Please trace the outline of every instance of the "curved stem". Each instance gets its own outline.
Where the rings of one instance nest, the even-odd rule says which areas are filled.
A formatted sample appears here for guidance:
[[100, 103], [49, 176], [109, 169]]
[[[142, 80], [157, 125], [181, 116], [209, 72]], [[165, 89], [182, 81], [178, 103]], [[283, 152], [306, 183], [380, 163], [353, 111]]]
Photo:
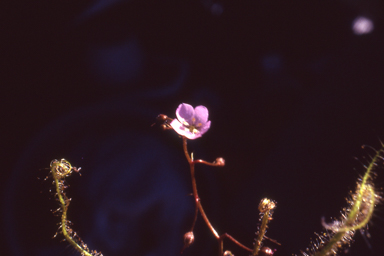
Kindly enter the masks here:
[[357, 194], [357, 197], [351, 210], [348, 216], [348, 218], [346, 222], [346, 225], [350, 226], [355, 220], [357, 215], [358, 215], [361, 205], [363, 202], [364, 192], [366, 189], [367, 184], [371, 178], [371, 174], [373, 170], [377, 165], [377, 161], [380, 159], [381, 155], [384, 151], [384, 148], [380, 148], [382, 149], [378, 150], [368, 166], [362, 180], [360, 185], [359, 186]]
[[216, 238], [219, 239], [219, 236], [217, 232], [212, 225], [209, 220], [205, 213], [200, 201], [200, 199], [198, 195], [197, 187], [195, 175], [195, 169], [194, 167], [195, 163], [192, 158], [191, 158], [187, 149], [187, 140], [184, 136], [183, 139], [183, 147], [185, 155], [189, 163], [190, 167], [191, 176], [192, 184], [193, 194], [195, 201], [195, 206], [196, 208], [194, 220], [191, 231], [193, 230], [197, 218], [197, 214], [198, 210], [199, 210], [206, 224]]
[[220, 236], [214, 228], [210, 222], [204, 210], [199, 197], [197, 189], [197, 185], [195, 175], [195, 163], [201, 163], [212, 166], [223, 166], [223, 163], [210, 163], [203, 160], [193, 160], [188, 151], [187, 146], [187, 138], [183, 136], [183, 147], [184, 153], [188, 162], [190, 166], [191, 179], [192, 183], [193, 194], [195, 201], [195, 213], [194, 220], [192, 226], [190, 230], [192, 232], [194, 228], [197, 218], [198, 211], [199, 211], [206, 224], [212, 233], [216, 238], [219, 242], [219, 256], [223, 255], [223, 238], [227, 238], [233, 242], [240, 247], [252, 253], [252, 250], [239, 242], [231, 236], [229, 234], [225, 233]]
[[[314, 254], [314, 256], [324, 256], [329, 255], [330, 251], [335, 251], [339, 246], [342, 243], [347, 240], [346, 237], [353, 237], [354, 231], [365, 227], [368, 223], [372, 216], [372, 214], [375, 208], [375, 199], [376, 195], [372, 184], [370, 184], [370, 180], [372, 179], [371, 174], [377, 165], [377, 160], [382, 159], [382, 155], [384, 151], [384, 146], [380, 150], [376, 151], [375, 155], [366, 169], [366, 171], [360, 183], [358, 183], [357, 190], [352, 197], [353, 201], [351, 202], [352, 207], [345, 218], [345, 221], [341, 227], [332, 227], [332, 225], [323, 225], [328, 229], [333, 230], [335, 234], [320, 251]], [[358, 218], [363, 217], [363, 220]]]
[[74, 248], [84, 256], [102, 256], [102, 254], [95, 251], [90, 251], [86, 244], [79, 238], [76, 234], [68, 225], [70, 222], [67, 218], [67, 213], [70, 200], [67, 197], [64, 191], [66, 187], [64, 178], [69, 175], [73, 171], [79, 171], [74, 167], [72, 167], [70, 163], [64, 159], [60, 159], [62, 161], [54, 160], [51, 163], [51, 171], [52, 175], [55, 185], [56, 190], [56, 194], [60, 203], [61, 213], [61, 230], [63, 235], [70, 245]]
[[245, 250], [249, 251], [250, 252], [254, 251], [250, 248], [249, 248], [242, 244], [234, 238], [228, 234], [226, 233], [225, 233], [220, 236], [220, 240], [224, 240], [222, 239], [227, 238], [233, 242], [237, 245]]
[[213, 163], [205, 161], [206, 160], [199, 159], [198, 160], [194, 160], [193, 163], [196, 164], [194, 163], [199, 163], [204, 164], [210, 166], [223, 166], [223, 164], [214, 162]]
[[51, 168], [51, 172], [53, 177], [56, 189], [57, 196], [59, 200], [62, 212], [61, 221], [61, 229], [64, 236], [67, 241], [78, 251], [83, 255], [88, 256], [93, 256], [78, 244], [76, 242], [70, 235], [68, 231], [69, 227], [67, 225], [68, 220], [67, 219], [67, 213], [69, 201], [68, 199], [63, 192], [64, 181], [60, 179], [58, 177], [56, 168], [60, 167], [56, 164], [53, 164]]
[[187, 138], [185, 137], [183, 137], [183, 147], [184, 153], [186, 157], [189, 164], [193, 163], [192, 162], [192, 160], [189, 154], [187, 147]]

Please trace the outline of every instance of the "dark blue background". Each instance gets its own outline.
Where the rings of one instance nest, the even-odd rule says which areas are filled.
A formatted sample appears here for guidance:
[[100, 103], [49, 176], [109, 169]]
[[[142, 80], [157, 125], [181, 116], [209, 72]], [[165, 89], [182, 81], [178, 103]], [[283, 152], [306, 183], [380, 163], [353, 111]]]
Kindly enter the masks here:
[[[295, 1], [294, 5], [283, 1], [147, 1], [100, 0], [96, 1], [15, 1], [5, 12], [3, 61], [5, 65], [1, 107], [2, 147], [1, 255], [19, 256], [30, 255], [78, 255], [60, 237], [53, 239], [59, 219], [49, 211], [58, 207], [49, 189], [53, 187], [50, 180], [44, 181], [50, 161], [55, 158], [67, 158], [73, 165], [82, 167], [82, 176], [74, 175], [69, 180], [68, 195], [73, 198], [69, 211], [69, 218], [80, 235], [90, 247], [102, 251], [105, 256], [122, 255], [179, 255], [183, 234], [189, 229], [194, 211], [188, 166], [182, 151], [181, 139], [172, 131], [161, 132], [158, 126], [150, 127], [160, 112], [173, 117], [178, 104], [206, 105], [210, 112], [211, 128], [202, 138], [190, 143], [196, 157], [211, 161], [218, 157], [225, 157], [227, 165], [223, 168], [197, 167], [198, 187], [204, 209], [219, 233], [227, 232], [245, 244], [251, 246], [258, 223], [257, 204], [265, 196], [278, 202], [267, 236], [281, 242], [281, 247], [266, 241], [267, 246], [277, 249], [276, 255], [290, 255], [306, 249], [314, 232], [321, 232], [321, 218], [338, 217], [349, 191], [354, 189], [356, 180], [364, 171], [362, 164], [373, 151], [360, 149], [364, 143], [378, 148], [384, 136], [384, 95], [383, 10], [379, 0], [353, 1]], [[383, 206], [379, 205], [370, 224], [368, 243], [358, 231], [356, 241], [349, 250], [349, 255], [383, 255]], [[217, 244], [199, 216], [195, 231], [196, 243], [185, 251], [183, 255], [217, 255]], [[375, 25], [372, 33], [359, 36], [352, 32], [352, 20], [361, 15], [370, 18]], [[225, 241], [225, 246], [237, 255], [249, 254]], [[376, 184], [378, 188], [383, 186], [384, 171], [379, 169]]]

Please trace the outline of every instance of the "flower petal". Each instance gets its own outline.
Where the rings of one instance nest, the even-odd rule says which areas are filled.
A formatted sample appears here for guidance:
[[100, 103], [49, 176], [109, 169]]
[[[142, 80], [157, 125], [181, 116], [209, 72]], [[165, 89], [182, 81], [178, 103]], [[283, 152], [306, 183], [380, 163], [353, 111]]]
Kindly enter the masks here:
[[194, 110], [194, 116], [195, 118], [194, 123], [196, 127], [201, 127], [205, 125], [208, 120], [208, 109], [204, 106], [197, 106]]
[[211, 122], [211, 121], [206, 122], [200, 129], [199, 127], [200, 135], [201, 136], [210, 128]]
[[177, 118], [182, 124], [187, 125], [191, 125], [192, 123], [192, 119], [194, 115], [195, 112], [193, 107], [191, 105], [184, 103], [183, 103], [179, 105], [176, 111], [176, 114]]
[[199, 133], [195, 133], [197, 134], [191, 133], [189, 131], [189, 133], [185, 135], [186, 138], [192, 140], [196, 139], [201, 137], [201, 134]]
[[194, 133], [190, 132], [189, 128], [188, 128], [178, 121], [179, 120], [174, 119], [170, 124], [173, 129], [180, 135], [192, 140], [197, 138], [201, 137], [202, 133], [199, 131], [196, 133]]

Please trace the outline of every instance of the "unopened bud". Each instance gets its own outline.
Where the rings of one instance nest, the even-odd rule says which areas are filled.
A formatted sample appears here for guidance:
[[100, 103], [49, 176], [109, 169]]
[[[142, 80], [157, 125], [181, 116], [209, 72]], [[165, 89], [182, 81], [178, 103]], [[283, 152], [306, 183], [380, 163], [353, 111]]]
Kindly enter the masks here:
[[184, 238], [184, 248], [186, 248], [190, 246], [194, 241], [194, 235], [192, 231], [185, 233]]
[[161, 121], [159, 122], [164, 121], [168, 118], [167, 116], [163, 114], [159, 114], [156, 119], [158, 120], [156, 121]]
[[230, 252], [232, 251], [228, 251], [228, 250], [224, 252], [223, 256], [233, 256], [235, 255]]
[[262, 256], [272, 256], [274, 254], [275, 250], [270, 249], [272, 248], [266, 247], [262, 247], [260, 251]]
[[215, 164], [219, 166], [224, 166], [225, 164], [225, 160], [224, 159], [220, 157], [221, 158], [217, 158], [215, 161]]
[[163, 131], [167, 130], [167, 125], [165, 124], [163, 124], [160, 126]]

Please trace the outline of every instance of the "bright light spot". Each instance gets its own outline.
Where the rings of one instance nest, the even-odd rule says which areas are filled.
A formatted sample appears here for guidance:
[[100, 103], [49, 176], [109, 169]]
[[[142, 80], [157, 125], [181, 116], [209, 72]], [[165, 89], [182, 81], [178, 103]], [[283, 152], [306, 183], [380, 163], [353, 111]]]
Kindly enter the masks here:
[[367, 34], [373, 31], [374, 27], [372, 20], [371, 20], [368, 18], [361, 16], [359, 17], [357, 17], [353, 22], [352, 30], [356, 35], [360, 35]]

